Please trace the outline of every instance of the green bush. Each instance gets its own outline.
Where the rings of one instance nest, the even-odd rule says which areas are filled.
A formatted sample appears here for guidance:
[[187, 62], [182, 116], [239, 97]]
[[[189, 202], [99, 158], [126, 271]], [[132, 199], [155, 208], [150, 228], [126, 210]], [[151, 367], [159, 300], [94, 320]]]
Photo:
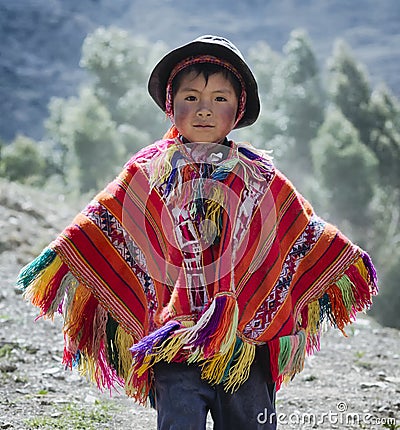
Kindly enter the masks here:
[[12, 143], [2, 148], [0, 163], [0, 175], [12, 181], [36, 184], [43, 183], [44, 181], [46, 165], [46, 161], [39, 148], [37, 142], [23, 135], [18, 135]]

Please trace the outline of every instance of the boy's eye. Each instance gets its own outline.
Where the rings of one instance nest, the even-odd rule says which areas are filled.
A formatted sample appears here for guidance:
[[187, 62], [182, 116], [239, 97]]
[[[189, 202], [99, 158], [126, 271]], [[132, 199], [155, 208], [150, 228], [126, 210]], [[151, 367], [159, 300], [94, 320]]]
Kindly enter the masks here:
[[187, 96], [186, 95], [185, 100], [190, 101], [195, 101], [196, 99], [196, 97], [194, 96]]
[[227, 101], [227, 100], [226, 98], [222, 96], [218, 96], [217, 98], [216, 96], [216, 101], [223, 102]]

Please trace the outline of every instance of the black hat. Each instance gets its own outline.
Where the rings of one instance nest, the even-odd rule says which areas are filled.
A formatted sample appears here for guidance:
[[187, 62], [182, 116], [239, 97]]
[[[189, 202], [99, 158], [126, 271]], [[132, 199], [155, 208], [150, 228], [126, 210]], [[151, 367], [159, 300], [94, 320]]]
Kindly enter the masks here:
[[212, 55], [227, 61], [235, 68], [242, 77], [245, 84], [245, 90], [247, 96], [244, 115], [238, 123], [235, 128], [238, 128], [251, 125], [256, 121], [260, 111], [260, 105], [257, 84], [254, 76], [237, 47], [228, 40], [222, 37], [209, 35], [205, 35], [194, 40], [167, 53], [154, 68], [150, 76], [148, 84], [148, 90], [151, 96], [160, 108], [165, 112], [166, 94], [166, 90], [167, 82], [172, 71], [177, 64], [189, 57], [201, 55]]

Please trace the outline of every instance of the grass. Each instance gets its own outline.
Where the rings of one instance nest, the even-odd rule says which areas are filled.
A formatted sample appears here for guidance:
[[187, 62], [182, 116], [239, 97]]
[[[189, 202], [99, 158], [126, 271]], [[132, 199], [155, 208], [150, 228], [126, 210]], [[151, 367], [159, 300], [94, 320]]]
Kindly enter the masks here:
[[383, 424], [383, 428], [386, 428], [392, 430], [400, 429], [400, 425], [397, 425], [396, 422], [393, 422], [389, 423], [385, 423]]
[[354, 363], [358, 366], [366, 370], [372, 370], [374, 367], [372, 363], [364, 361], [358, 360]]
[[28, 429], [32, 430], [35, 429], [47, 430], [51, 429], [68, 430], [77, 430], [81, 429], [90, 430], [96, 430], [100, 428], [98, 424], [104, 424], [110, 421], [112, 417], [110, 414], [118, 412], [118, 407], [108, 402], [97, 402], [93, 405], [83, 405], [71, 404], [58, 408], [53, 405], [51, 415], [47, 415], [30, 418], [24, 421]]
[[318, 377], [314, 375], [310, 375], [306, 377], [305, 376], [304, 381], [309, 382], [311, 382], [318, 379]]
[[356, 359], [355, 359], [354, 363], [358, 366], [366, 370], [372, 370], [373, 368], [373, 364], [367, 361], [361, 359], [366, 355], [365, 351], [356, 351], [355, 354]]
[[356, 351], [355, 354], [356, 359], [359, 360], [364, 357], [365, 353], [365, 351]]
[[16, 348], [16, 346], [10, 343], [6, 343], [1, 346], [0, 349], [0, 358], [9, 357], [11, 354], [12, 350]]

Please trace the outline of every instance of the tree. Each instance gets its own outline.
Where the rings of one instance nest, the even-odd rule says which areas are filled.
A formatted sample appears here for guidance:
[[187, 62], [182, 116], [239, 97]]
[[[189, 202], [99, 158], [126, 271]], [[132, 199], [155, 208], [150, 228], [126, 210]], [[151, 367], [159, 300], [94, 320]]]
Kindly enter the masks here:
[[257, 79], [261, 100], [262, 98], [262, 103], [268, 105], [270, 98], [270, 94], [272, 90], [272, 80], [278, 66], [282, 60], [282, 56], [276, 52], [264, 41], [257, 41], [249, 50], [247, 57]]
[[386, 187], [400, 189], [400, 104], [383, 84], [372, 93], [370, 103], [370, 107], [371, 123], [369, 141], [370, 146], [376, 155], [379, 161], [380, 182]]
[[261, 116], [255, 125], [248, 130], [244, 130], [239, 135], [250, 140], [260, 147], [272, 150], [274, 158], [282, 170], [289, 171], [294, 182], [299, 186], [307, 187], [307, 175], [312, 176], [310, 144], [324, 118], [325, 94], [320, 79], [319, 68], [311, 44], [306, 33], [301, 30], [296, 30], [291, 33], [288, 41], [283, 50], [283, 55], [277, 55], [266, 43], [260, 43], [249, 52], [249, 56], [258, 79], [262, 104]]
[[[282, 132], [275, 107], [275, 102], [271, 96], [273, 83], [272, 82], [276, 69], [282, 60], [282, 56], [271, 49], [271, 48], [265, 41], [258, 41], [249, 51], [247, 57], [257, 79], [260, 99], [262, 107], [260, 116], [254, 125], [239, 130], [237, 133], [240, 140], [249, 140], [256, 146], [261, 148], [273, 150], [276, 159], [280, 159], [284, 158], [285, 150], [287, 145], [281, 144], [283, 139]], [[279, 144], [273, 144], [280, 140]]]
[[126, 161], [126, 157], [161, 137], [169, 126], [162, 114], [147, 94], [147, 78], [151, 67], [150, 63], [154, 61], [160, 50], [166, 50], [163, 44], [151, 44], [142, 39], [132, 37], [126, 31], [111, 27], [98, 29], [86, 38], [82, 50], [81, 66], [87, 70], [91, 79], [80, 91], [79, 96], [68, 99], [52, 99], [49, 105], [50, 116], [46, 123], [49, 143], [53, 150], [54, 155], [53, 160], [60, 173], [69, 176], [69, 181], [76, 177], [82, 191], [87, 191], [103, 183]]
[[123, 152], [117, 134], [116, 124], [112, 120], [108, 111], [102, 104], [90, 88], [83, 88], [80, 92], [79, 97], [65, 100], [55, 99], [50, 104], [50, 116], [46, 124], [50, 135], [55, 141], [59, 142], [62, 154], [61, 158], [68, 167], [64, 167], [64, 171], [77, 164], [80, 188], [82, 192], [87, 192], [105, 184], [116, 171], [116, 167], [120, 162]]
[[40, 184], [44, 182], [45, 175], [46, 161], [37, 144], [34, 140], [22, 135], [18, 135], [13, 142], [2, 149], [0, 164], [0, 172], [1, 176], [5, 177], [11, 181], [15, 181], [27, 183]]
[[166, 46], [161, 43], [151, 44], [143, 38], [133, 37], [126, 31], [113, 27], [107, 28], [101, 27], [96, 30], [85, 39], [82, 50], [81, 66], [87, 70], [93, 80], [93, 92], [110, 113], [112, 119], [117, 125], [127, 124], [148, 133], [153, 140], [159, 138], [166, 129], [162, 114], [154, 103], [150, 103], [150, 98], [147, 92], [147, 79], [156, 57], [159, 57], [161, 51], [166, 51]]
[[400, 297], [399, 279], [400, 275], [400, 254], [397, 247], [393, 252], [395, 254], [395, 258], [391, 259], [390, 263], [383, 274], [380, 278], [382, 287], [379, 294], [375, 300], [372, 310], [372, 314], [381, 324], [399, 329], [400, 329], [400, 315], [399, 311]]
[[300, 29], [291, 33], [288, 41], [283, 50], [285, 55], [282, 62], [278, 66], [272, 82], [272, 96], [274, 100], [276, 109], [282, 115], [281, 126], [283, 134], [295, 139], [295, 146], [292, 161], [300, 162], [305, 170], [311, 166], [310, 140], [315, 137], [319, 127], [323, 121], [325, 100], [324, 93], [321, 83], [317, 61], [313, 52], [311, 44], [306, 33]]
[[127, 31], [116, 28], [107, 28], [101, 27], [86, 37], [82, 47], [82, 55], [80, 63], [81, 67], [87, 70], [94, 80], [94, 93], [109, 109], [113, 118], [117, 115], [116, 108], [118, 100], [129, 90], [133, 82], [144, 84], [147, 76], [145, 68], [147, 44], [143, 41], [138, 39], [132, 39]]
[[[311, 143], [313, 160], [317, 177], [321, 180], [325, 195], [325, 205], [335, 221], [343, 224], [343, 220], [347, 220], [357, 238], [366, 241], [367, 234], [364, 227], [371, 227], [372, 222], [371, 205], [375, 192], [378, 162], [372, 151], [360, 141], [358, 132], [355, 128], [343, 115], [338, 109], [330, 108], [327, 113], [325, 120], [320, 129], [317, 136]], [[369, 234], [374, 234], [371, 228]]]
[[329, 92], [332, 100], [342, 112], [345, 117], [350, 121], [359, 132], [361, 140], [368, 145], [370, 136], [371, 126], [371, 118], [369, 106], [371, 94], [371, 90], [366, 72], [361, 64], [357, 63], [352, 52], [346, 43], [342, 40], [337, 40], [335, 43], [332, 56], [328, 61], [328, 69], [330, 73], [329, 79], [330, 85]]
[[[146, 86], [133, 84], [129, 90], [118, 100], [116, 107], [119, 113], [119, 120], [116, 124], [133, 127], [138, 131], [139, 134], [147, 133], [147, 138], [146, 145], [161, 138], [170, 125], [169, 121], [154, 102], [153, 103], [146, 91]], [[136, 150], [140, 148], [137, 146]]]

